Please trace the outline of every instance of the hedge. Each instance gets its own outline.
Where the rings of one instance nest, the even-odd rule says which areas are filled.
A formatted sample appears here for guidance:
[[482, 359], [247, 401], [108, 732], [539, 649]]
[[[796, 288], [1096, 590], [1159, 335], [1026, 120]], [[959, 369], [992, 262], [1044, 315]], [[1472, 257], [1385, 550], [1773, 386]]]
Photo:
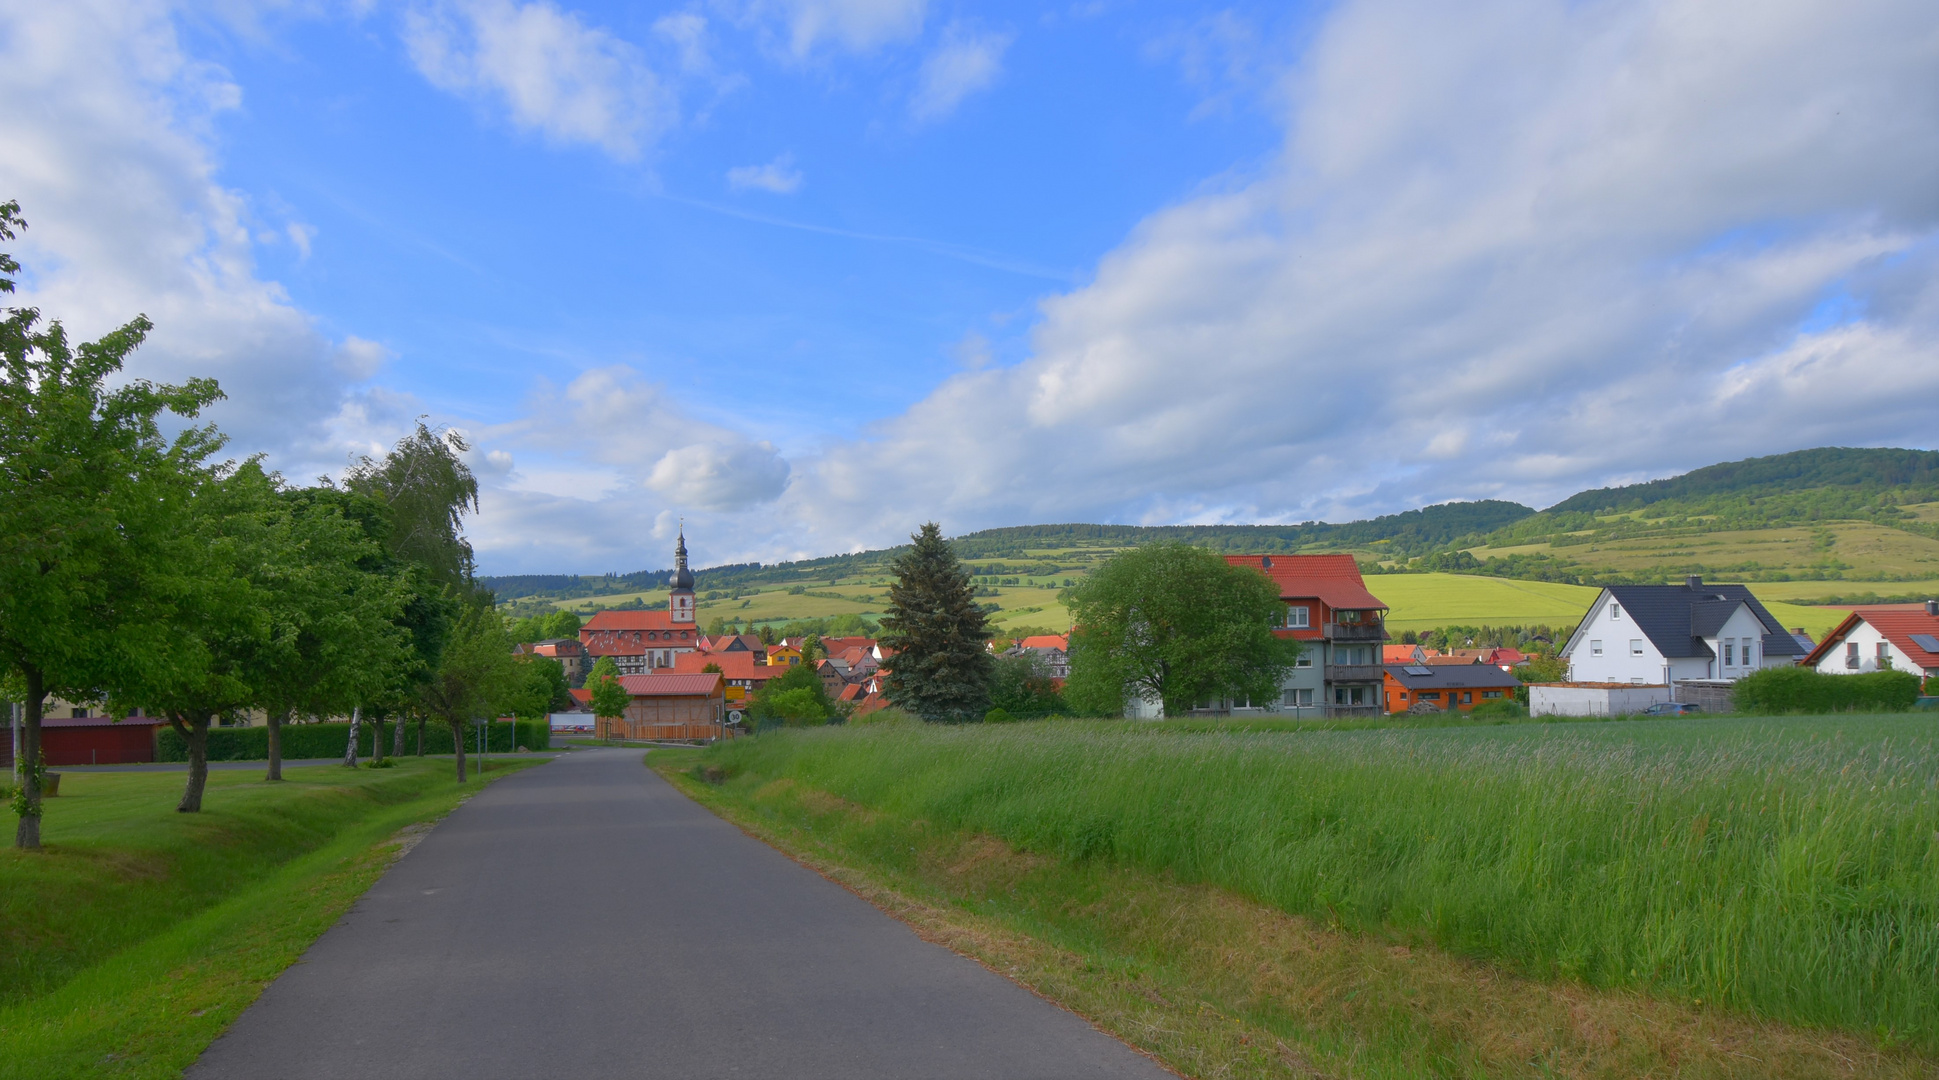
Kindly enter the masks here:
[[1920, 678], [1904, 671], [1886, 671], [1858, 674], [1824, 674], [1812, 669], [1792, 666], [1763, 669], [1738, 680], [1733, 687], [1733, 702], [1739, 711], [1756, 714], [1769, 714], [1903, 711], [1912, 708], [1920, 693]]
[[[283, 757], [287, 760], [311, 758], [341, 758], [347, 745], [349, 723], [297, 723], [282, 726]], [[212, 761], [266, 760], [268, 755], [268, 727], [214, 727], [208, 733], [208, 759]], [[549, 748], [549, 721], [521, 722], [495, 722], [489, 725], [488, 748], [491, 753], [511, 753], [518, 745], [537, 750]], [[156, 761], [179, 762], [187, 760], [186, 745], [172, 727], [162, 726], [157, 733]], [[452, 754], [451, 730], [443, 723], [429, 722], [424, 725], [424, 750], [425, 754]], [[359, 742], [360, 759], [370, 758], [375, 724], [364, 723]], [[406, 756], [417, 752], [416, 721], [406, 721], [405, 742]], [[476, 730], [467, 730], [467, 753], [477, 750]], [[384, 727], [386, 756], [391, 748], [389, 724]]]

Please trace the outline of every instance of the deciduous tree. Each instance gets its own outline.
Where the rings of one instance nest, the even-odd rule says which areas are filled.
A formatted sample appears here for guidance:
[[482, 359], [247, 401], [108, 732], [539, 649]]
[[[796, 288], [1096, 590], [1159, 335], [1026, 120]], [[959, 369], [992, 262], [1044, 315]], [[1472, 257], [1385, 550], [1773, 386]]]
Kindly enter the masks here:
[[1076, 624], [1072, 636], [1072, 670], [1064, 694], [1080, 711], [1095, 715], [1120, 715], [1129, 697], [1144, 696], [1162, 700], [1168, 715], [1179, 715], [1207, 698], [1243, 696], [1256, 700], [1276, 698], [1286, 673], [1298, 656], [1298, 644], [1273, 634], [1273, 622], [1284, 610], [1275, 585], [1259, 571], [1230, 565], [1215, 552], [1178, 543], [1161, 543], [1135, 548], [1116, 555], [1072, 591], [1068, 600]]
[[446, 723], [454, 738], [457, 780], [466, 782], [466, 725], [475, 719], [491, 719], [504, 705], [517, 684], [516, 662], [502, 620], [484, 595], [464, 604], [444, 648], [435, 672], [420, 691], [423, 710], [432, 717]]
[[[9, 307], [0, 313], [0, 664], [13, 678], [24, 704], [23, 784], [17, 798], [17, 847], [38, 848], [41, 816], [41, 720], [48, 695], [91, 701], [164, 661], [170, 642], [171, 599], [162, 581], [186, 546], [179, 526], [184, 504], [222, 440], [212, 427], [190, 426], [169, 439], [160, 429], [163, 413], [191, 419], [222, 395], [213, 380], [198, 379], [176, 386], [133, 380], [109, 386], [152, 325], [139, 317], [96, 341], [72, 347], [59, 321], [42, 326], [38, 310]], [[0, 205], [0, 240], [12, 240], [23, 226], [17, 202]], [[18, 262], [0, 252], [0, 292], [11, 293]]]
[[986, 647], [985, 613], [976, 605], [970, 577], [934, 523], [927, 523], [912, 537], [913, 547], [895, 559], [882, 645], [896, 651], [887, 662], [886, 696], [894, 703], [929, 721], [963, 722], [980, 719], [988, 710], [993, 661]]

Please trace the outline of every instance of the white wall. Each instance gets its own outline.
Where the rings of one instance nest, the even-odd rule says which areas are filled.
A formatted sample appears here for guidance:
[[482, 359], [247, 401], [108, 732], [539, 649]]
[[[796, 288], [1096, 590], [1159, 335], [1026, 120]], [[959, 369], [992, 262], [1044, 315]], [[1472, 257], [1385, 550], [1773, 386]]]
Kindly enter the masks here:
[[1670, 688], [1666, 686], [1634, 686], [1600, 687], [1572, 686], [1564, 684], [1536, 684], [1530, 686], [1530, 715], [1589, 716], [1624, 715], [1642, 712], [1652, 705], [1671, 701]]
[[[1716, 655], [1714, 673], [1707, 677], [1731, 680], [1740, 678], [1761, 667], [1769, 666], [1763, 653], [1762, 640], [1765, 628], [1746, 605], [1740, 608], [1716, 635], [1706, 640]], [[1726, 641], [1735, 647], [1731, 650], [1735, 664], [1724, 665]], [[1747, 644], [1754, 651], [1748, 662], [1744, 652]], [[1789, 662], [1780, 657], [1780, 663]]]
[[[1568, 658], [1570, 662], [1570, 681], [1658, 684], [1665, 683], [1665, 660], [1627, 612], [1616, 610], [1621, 606], [1605, 591], [1598, 598], [1574, 639]], [[1632, 642], [1640, 642], [1641, 655], [1632, 654]], [[1595, 655], [1594, 642], [1601, 642], [1601, 656]], [[1699, 663], [1697, 677], [1703, 677]]]
[[[1855, 674], [1881, 670], [1877, 664], [1878, 644], [1885, 643], [1893, 669], [1918, 674], [1923, 670], [1904, 653], [1893, 645], [1868, 622], [1861, 621], [1844, 639], [1833, 644], [1830, 650], [1818, 664], [1815, 670], [1829, 674]], [[1849, 642], [1859, 645], [1859, 668], [1846, 667], [1846, 646]]]

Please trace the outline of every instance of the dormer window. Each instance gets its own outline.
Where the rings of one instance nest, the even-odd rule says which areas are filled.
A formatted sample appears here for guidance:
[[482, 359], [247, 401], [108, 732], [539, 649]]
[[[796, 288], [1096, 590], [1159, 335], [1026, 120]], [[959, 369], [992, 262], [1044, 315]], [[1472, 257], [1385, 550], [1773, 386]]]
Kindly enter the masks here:
[[1303, 605], [1288, 605], [1286, 615], [1286, 626], [1290, 628], [1306, 628], [1310, 626], [1310, 607]]

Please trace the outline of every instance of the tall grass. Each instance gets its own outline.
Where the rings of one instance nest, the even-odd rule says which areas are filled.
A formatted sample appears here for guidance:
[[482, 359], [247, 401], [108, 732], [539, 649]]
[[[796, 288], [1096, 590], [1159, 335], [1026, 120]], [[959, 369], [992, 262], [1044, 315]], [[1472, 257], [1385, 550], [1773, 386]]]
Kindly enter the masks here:
[[1075, 859], [1113, 859], [1232, 890], [1288, 911], [1490, 958], [1531, 973], [1700, 1000], [1778, 1019], [1875, 1032], [1930, 1048], [1939, 1046], [1939, 724], [1915, 717], [1838, 717], [1347, 732], [1204, 734], [1152, 733], [1132, 725], [1074, 722], [959, 729], [898, 725], [766, 735], [717, 748], [712, 759], [731, 771], [795, 779], [889, 814], [995, 835], [1023, 848]]

